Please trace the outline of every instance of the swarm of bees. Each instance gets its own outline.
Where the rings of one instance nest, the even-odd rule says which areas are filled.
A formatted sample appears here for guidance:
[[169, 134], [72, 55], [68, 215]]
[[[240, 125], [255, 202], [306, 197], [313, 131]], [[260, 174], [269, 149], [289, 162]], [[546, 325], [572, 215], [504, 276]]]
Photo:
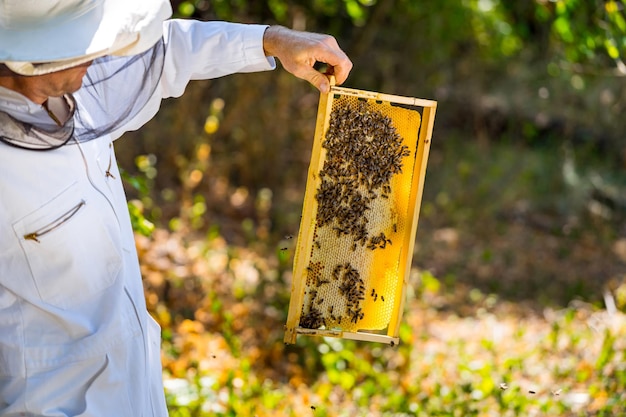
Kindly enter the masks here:
[[[391, 180], [394, 175], [402, 173], [403, 159], [411, 154], [393, 125], [391, 118], [376, 109], [376, 105], [365, 100], [359, 100], [354, 103], [333, 108], [322, 145], [326, 154], [322, 168], [319, 172], [319, 185], [315, 197], [317, 208], [315, 224], [316, 230], [328, 227], [337, 238], [350, 239], [351, 251], [355, 251], [360, 247], [371, 251], [384, 249], [394, 242], [382, 232], [371, 233], [368, 229], [368, 213], [374, 200], [379, 198], [388, 199], [392, 193]], [[311, 262], [307, 268], [307, 301], [303, 307], [299, 325], [304, 328], [315, 329], [325, 326], [339, 325], [343, 322], [356, 324], [365, 317], [361, 303], [365, 300], [366, 285], [357, 268], [347, 262], [343, 261], [325, 270], [321, 262]], [[340, 306], [326, 305], [321, 309], [320, 288], [329, 285], [345, 302]], [[315, 233], [313, 250], [322, 250], [323, 244]], [[378, 294], [372, 288], [372, 297], [375, 302], [378, 298]]]
[[368, 233], [366, 212], [370, 209], [369, 203], [379, 197], [388, 199], [391, 192], [390, 181], [393, 175], [402, 173], [402, 160], [410, 154], [409, 148], [402, 143], [402, 139], [394, 127], [390, 118], [374, 108], [366, 101], [357, 101], [358, 105], [336, 107], [330, 115], [329, 126], [322, 144], [326, 151], [326, 157], [322, 169], [319, 173], [321, 183], [315, 198], [318, 204], [317, 219], [317, 227], [331, 226], [338, 236], [351, 235], [354, 243], [352, 247], [356, 251], [356, 245], [366, 246], [373, 250], [392, 243], [383, 236], [370, 237]]

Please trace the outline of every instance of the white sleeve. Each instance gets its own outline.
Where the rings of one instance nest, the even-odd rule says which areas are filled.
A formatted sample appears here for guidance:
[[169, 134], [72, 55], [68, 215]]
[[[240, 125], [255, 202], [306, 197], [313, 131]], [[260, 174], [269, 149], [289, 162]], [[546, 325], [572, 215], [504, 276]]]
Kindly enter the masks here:
[[141, 111], [130, 121], [111, 133], [113, 139], [120, 137], [124, 132], [138, 129], [154, 117], [160, 108], [162, 99], [182, 96], [189, 81], [195, 80], [216, 78], [235, 73], [264, 71], [274, 69], [276, 65], [274, 58], [265, 56], [263, 45], [263, 35], [267, 27], [263, 25], [243, 24], [223, 22], [204, 22], [193, 20], [172, 19], [164, 22], [164, 32], [165, 52], [163, 70], [160, 81], [151, 97]]
[[262, 25], [250, 25], [222, 22], [203, 22], [192, 20], [181, 20], [175, 19], [166, 22], [164, 27], [165, 53], [165, 60], [162, 81], [162, 98], [182, 96], [187, 83], [192, 80], [216, 78], [234, 73], [264, 71], [274, 69], [276, 65], [273, 58], [265, 56], [263, 48], [263, 34], [268, 26]]

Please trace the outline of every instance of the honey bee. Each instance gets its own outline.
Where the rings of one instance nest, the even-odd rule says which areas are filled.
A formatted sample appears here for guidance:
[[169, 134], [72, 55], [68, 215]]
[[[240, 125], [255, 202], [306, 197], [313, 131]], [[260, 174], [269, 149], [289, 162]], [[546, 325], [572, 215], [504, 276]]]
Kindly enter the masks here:
[[320, 311], [312, 307], [311, 307], [307, 315], [301, 316], [299, 324], [301, 328], [316, 329], [321, 327], [326, 323]]

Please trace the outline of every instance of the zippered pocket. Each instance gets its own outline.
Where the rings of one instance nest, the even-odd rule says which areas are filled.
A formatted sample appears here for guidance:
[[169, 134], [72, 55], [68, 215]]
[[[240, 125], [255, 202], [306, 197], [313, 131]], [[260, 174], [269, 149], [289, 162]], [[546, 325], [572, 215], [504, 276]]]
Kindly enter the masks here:
[[122, 266], [119, 230], [115, 222], [105, 222], [108, 214], [99, 204], [89, 204], [89, 200], [79, 183], [74, 183], [42, 206], [13, 224], [13, 229], [24, 254], [32, 280], [19, 276], [17, 294], [35, 303], [38, 297], [43, 303], [62, 309], [69, 309], [78, 304], [86, 302], [113, 284]]
[[82, 200], [72, 208], [50, 223], [33, 232], [28, 233], [23, 236], [25, 240], [32, 240], [40, 244], [39, 238], [53, 231], [68, 221], [86, 204], [84, 200]]

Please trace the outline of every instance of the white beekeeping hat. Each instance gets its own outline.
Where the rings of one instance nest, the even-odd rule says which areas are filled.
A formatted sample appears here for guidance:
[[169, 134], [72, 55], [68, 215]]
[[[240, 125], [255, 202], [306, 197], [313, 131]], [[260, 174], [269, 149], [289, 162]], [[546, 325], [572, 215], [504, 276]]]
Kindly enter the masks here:
[[24, 75], [39, 75], [57, 71], [81, 64], [105, 55], [132, 55], [140, 53], [152, 47], [162, 36], [162, 24], [171, 14], [171, 6], [168, 0], [0, 0], [0, 62], [4, 63], [13, 72]]

